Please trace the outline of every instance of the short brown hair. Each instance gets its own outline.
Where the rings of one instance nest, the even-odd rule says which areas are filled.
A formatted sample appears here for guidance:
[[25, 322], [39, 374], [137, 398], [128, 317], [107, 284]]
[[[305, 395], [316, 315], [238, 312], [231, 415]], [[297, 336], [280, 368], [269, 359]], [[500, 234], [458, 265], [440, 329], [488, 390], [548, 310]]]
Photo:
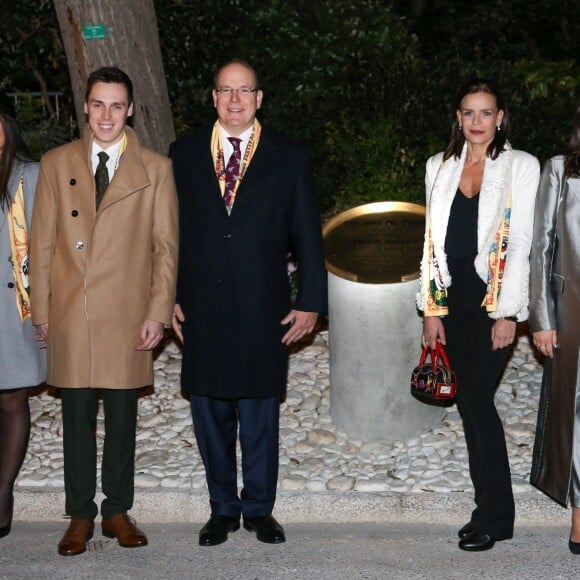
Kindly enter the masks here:
[[125, 86], [128, 94], [128, 103], [130, 106], [133, 102], [133, 85], [131, 80], [128, 75], [117, 67], [101, 67], [90, 74], [87, 80], [87, 84], [85, 96], [85, 102], [88, 102], [90, 93], [94, 85], [99, 82], [121, 84]]

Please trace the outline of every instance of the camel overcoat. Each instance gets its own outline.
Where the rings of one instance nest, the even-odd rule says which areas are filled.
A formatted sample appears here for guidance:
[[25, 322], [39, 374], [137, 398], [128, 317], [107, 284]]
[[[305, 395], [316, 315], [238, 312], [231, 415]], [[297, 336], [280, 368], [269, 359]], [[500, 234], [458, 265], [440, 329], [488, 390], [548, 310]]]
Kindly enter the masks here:
[[168, 159], [141, 146], [134, 131], [127, 126], [127, 146], [97, 212], [95, 206], [95, 185], [90, 157], [93, 134], [87, 129], [83, 138], [48, 152], [42, 158], [34, 208], [31, 238], [31, 299], [34, 324], [48, 323], [48, 383], [58, 387], [71, 388], [83, 387], [129, 389], [152, 384], [152, 351], [136, 351], [142, 324], [147, 319], [170, 325], [174, 305], [178, 249], [178, 229], [177, 200], [171, 164]]
[[559, 346], [555, 351], [553, 360], [546, 366], [539, 411], [531, 479], [532, 484], [564, 506], [568, 503], [571, 477], [574, 423], [580, 412], [579, 374], [580, 352], [580, 257], [580, 179], [568, 178], [564, 175], [564, 157], [558, 156], [548, 161], [542, 174], [536, 202], [531, 262], [530, 306], [529, 327], [532, 332], [543, 330], [557, 330]]

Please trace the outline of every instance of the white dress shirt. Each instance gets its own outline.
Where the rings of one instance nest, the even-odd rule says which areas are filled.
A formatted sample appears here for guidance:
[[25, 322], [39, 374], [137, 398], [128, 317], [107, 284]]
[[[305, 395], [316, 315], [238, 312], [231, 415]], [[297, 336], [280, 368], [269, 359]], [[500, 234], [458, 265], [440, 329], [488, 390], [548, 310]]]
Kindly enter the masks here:
[[[234, 151], [232, 143], [227, 139], [233, 135], [229, 135], [224, 128], [220, 124], [220, 136], [223, 149], [224, 163], [224, 167], [227, 167], [229, 159], [233, 152]], [[241, 138], [240, 148], [241, 154], [241, 159], [243, 160], [248, 143], [254, 129], [254, 124], [236, 138]]]
[[107, 166], [109, 177], [109, 182], [111, 181], [114, 175], [123, 139], [106, 149], [103, 148], [94, 141], [92, 145], [91, 159], [92, 165], [93, 175], [95, 174], [99, 161], [98, 155], [101, 151], [105, 151], [109, 155], [109, 159], [107, 161]]

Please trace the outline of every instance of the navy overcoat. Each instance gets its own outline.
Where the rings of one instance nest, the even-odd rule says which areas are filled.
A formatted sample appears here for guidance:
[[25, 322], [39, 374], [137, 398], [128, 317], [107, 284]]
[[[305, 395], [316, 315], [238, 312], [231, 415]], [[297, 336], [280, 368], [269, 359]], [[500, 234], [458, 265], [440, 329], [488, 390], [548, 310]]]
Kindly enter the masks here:
[[[314, 190], [310, 161], [305, 150], [290, 140], [264, 128], [253, 158], [239, 187], [232, 211], [229, 217], [223, 204], [210, 149], [211, 127], [197, 134], [184, 137], [173, 143], [170, 148], [179, 200], [180, 222], [180, 252], [177, 299], [184, 313], [182, 387], [191, 394], [221, 398], [261, 398], [281, 395], [285, 391], [288, 365], [288, 349], [280, 340], [288, 328], [280, 323], [292, 308], [325, 314], [327, 309], [327, 296], [320, 217]], [[298, 297], [292, 306], [286, 255], [291, 248], [298, 259]]]

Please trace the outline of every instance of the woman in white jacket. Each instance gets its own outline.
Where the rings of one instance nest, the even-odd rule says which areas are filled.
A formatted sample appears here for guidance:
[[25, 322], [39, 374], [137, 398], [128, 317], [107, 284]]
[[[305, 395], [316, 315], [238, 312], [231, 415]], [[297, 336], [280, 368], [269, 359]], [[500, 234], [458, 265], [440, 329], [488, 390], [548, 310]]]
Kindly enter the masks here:
[[423, 343], [433, 349], [438, 341], [444, 344], [458, 383], [457, 402], [463, 421], [476, 506], [468, 523], [459, 530], [459, 548], [469, 551], [480, 551], [492, 548], [496, 541], [512, 538], [515, 511], [504, 431], [494, 403], [494, 393], [516, 332], [516, 322], [527, 320], [529, 260], [535, 199], [540, 169], [536, 158], [524, 152], [513, 150], [507, 140], [509, 125], [508, 112], [503, 98], [492, 82], [476, 78], [463, 87], [458, 96], [450, 143], [445, 151], [428, 159], [426, 174], [427, 212], [425, 243], [421, 267], [421, 288], [416, 303], [424, 315]]

